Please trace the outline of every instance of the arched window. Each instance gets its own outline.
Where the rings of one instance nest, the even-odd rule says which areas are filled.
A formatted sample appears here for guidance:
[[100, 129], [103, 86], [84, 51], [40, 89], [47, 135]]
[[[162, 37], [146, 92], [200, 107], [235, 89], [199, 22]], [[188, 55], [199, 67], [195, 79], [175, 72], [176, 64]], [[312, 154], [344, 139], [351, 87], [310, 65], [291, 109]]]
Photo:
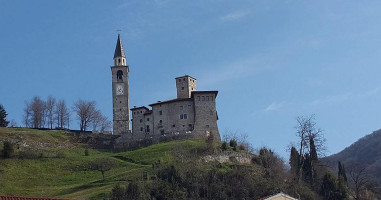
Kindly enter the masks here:
[[119, 57], [118, 62], [119, 65], [121, 63], [121, 59]]
[[118, 72], [117, 70], [117, 81], [123, 81], [123, 73], [120, 69]]

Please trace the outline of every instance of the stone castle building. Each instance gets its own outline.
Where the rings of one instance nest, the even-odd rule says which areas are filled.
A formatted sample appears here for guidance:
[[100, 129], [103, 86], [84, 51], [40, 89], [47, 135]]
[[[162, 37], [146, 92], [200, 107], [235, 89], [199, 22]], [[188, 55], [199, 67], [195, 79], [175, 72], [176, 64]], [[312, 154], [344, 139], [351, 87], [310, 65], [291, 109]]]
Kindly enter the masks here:
[[158, 101], [149, 105], [151, 109], [144, 106], [131, 108], [132, 121], [132, 130], [129, 129], [130, 122], [129, 101], [129, 85], [128, 81], [129, 67], [126, 63], [126, 59], [121, 40], [119, 34], [118, 37], [114, 57], [114, 66], [111, 67], [112, 72], [113, 106], [113, 128], [114, 134], [129, 134], [143, 137], [161, 137], [185, 134], [197, 138], [204, 138], [212, 134], [216, 140], [220, 140], [219, 130], [217, 124], [218, 117], [216, 109], [216, 98], [219, 91], [196, 91], [196, 79], [188, 75], [182, 76], [175, 78], [177, 91], [177, 98], [164, 101]]

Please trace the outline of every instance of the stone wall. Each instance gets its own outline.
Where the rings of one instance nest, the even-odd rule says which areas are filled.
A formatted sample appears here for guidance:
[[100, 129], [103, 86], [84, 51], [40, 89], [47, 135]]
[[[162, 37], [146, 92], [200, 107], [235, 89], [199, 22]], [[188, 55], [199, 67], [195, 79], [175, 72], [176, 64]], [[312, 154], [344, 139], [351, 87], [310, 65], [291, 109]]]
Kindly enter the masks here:
[[205, 138], [209, 136], [211, 133], [214, 136], [216, 141], [220, 141], [220, 137], [218, 128], [217, 124], [217, 120], [216, 101], [215, 103], [217, 93], [212, 91], [205, 91], [201, 92], [195, 92], [192, 94], [193, 96], [195, 108], [195, 124], [194, 131], [199, 138]]
[[[152, 105], [152, 111], [154, 131], [153, 132], [154, 135], [159, 135], [163, 133], [164, 130], [164, 134], [169, 134], [173, 133], [180, 132], [192, 131], [194, 126], [194, 107], [192, 99], [187, 100], [177, 101], [166, 103]], [[183, 118], [181, 120], [181, 114]], [[186, 116], [186, 120], [185, 118], [184, 114]], [[160, 122], [161, 119], [161, 124]]]
[[252, 163], [252, 158], [253, 160], [254, 155], [247, 152], [243, 152], [227, 151], [222, 151], [224, 152], [216, 153], [218, 154], [204, 156], [202, 159], [202, 161], [207, 162], [215, 162], [224, 163], [228, 162], [241, 163], [248, 164]]
[[143, 147], [162, 142], [167, 142], [175, 140], [188, 139], [190, 139], [195, 138], [195, 134], [191, 132], [178, 132], [174, 133], [161, 135], [155, 135], [143, 134], [145, 135], [137, 134], [126, 134], [119, 137], [115, 140], [113, 148], [116, 149], [126, 150], [131, 149], [135, 149], [141, 147]]

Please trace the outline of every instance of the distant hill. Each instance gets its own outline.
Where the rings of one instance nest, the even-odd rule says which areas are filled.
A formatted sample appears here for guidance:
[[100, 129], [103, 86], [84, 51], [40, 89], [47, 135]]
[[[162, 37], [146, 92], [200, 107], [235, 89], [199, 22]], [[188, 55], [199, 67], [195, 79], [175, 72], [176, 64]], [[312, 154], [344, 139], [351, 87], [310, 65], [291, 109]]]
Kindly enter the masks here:
[[325, 162], [334, 169], [338, 168], [337, 167], [337, 162], [340, 161], [345, 164], [346, 167], [353, 163], [364, 165], [367, 169], [370, 174], [381, 184], [381, 129], [376, 131], [371, 134], [365, 136], [354, 143], [340, 152], [327, 157], [321, 160]]

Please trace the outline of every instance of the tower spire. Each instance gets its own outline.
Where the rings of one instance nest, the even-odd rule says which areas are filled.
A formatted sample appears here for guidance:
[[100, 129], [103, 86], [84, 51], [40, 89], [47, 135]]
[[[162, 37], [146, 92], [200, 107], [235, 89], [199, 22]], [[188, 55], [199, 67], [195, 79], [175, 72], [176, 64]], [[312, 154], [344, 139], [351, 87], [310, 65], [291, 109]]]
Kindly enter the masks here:
[[117, 66], [127, 66], [126, 62], [126, 58], [123, 47], [120, 37], [120, 34], [118, 34], [118, 37], [116, 46], [114, 56], [114, 65]]
[[125, 58], [125, 55], [122, 43], [120, 38], [120, 34], [118, 34], [118, 37], [116, 46], [114, 56], [114, 60], [117, 57], [121, 57]]

